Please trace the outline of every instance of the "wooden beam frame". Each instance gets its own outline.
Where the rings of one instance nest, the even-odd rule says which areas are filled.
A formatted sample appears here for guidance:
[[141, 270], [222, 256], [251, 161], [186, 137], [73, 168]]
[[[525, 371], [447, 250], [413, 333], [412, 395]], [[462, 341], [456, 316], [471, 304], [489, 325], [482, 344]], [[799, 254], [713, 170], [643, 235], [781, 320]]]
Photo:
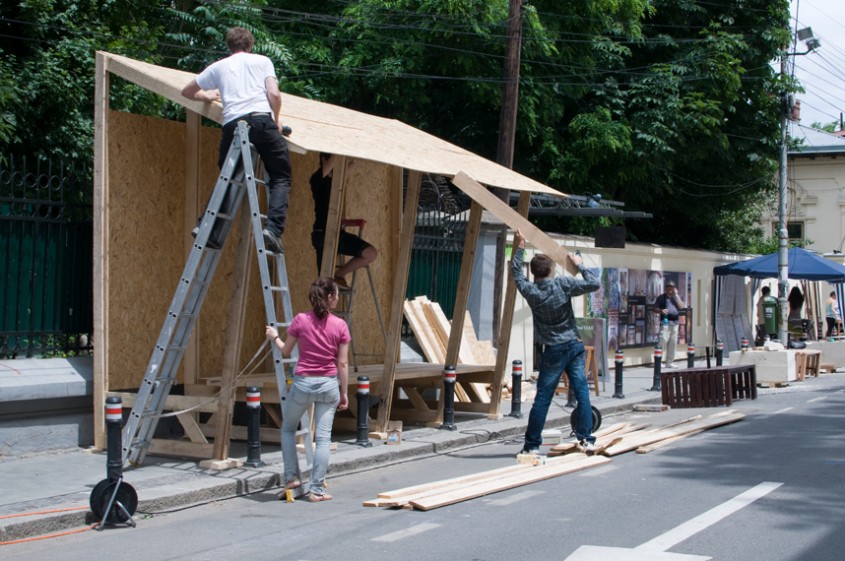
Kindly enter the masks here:
[[94, 138], [93, 200], [94, 214], [93, 218], [94, 242], [93, 276], [94, 280], [93, 308], [94, 322], [93, 344], [94, 348], [94, 386], [93, 390], [94, 404], [93, 410], [94, 422], [94, 447], [101, 449], [106, 449], [105, 428], [105, 397], [108, 390], [108, 307], [106, 303], [108, 291], [108, 159], [108, 117], [110, 84], [108, 59], [99, 51], [96, 55], [94, 114], [95, 123]]
[[[504, 379], [507, 363], [517, 289], [515, 283], [512, 278], [508, 266], [505, 271], [506, 287], [505, 301], [503, 305], [499, 336], [497, 343], [496, 367], [495, 367], [497, 383], [491, 385], [490, 409], [487, 417], [493, 419], [500, 417], [498, 410], [502, 395], [502, 383]], [[530, 200], [530, 193], [521, 191], [516, 212], [523, 218], [527, 217]], [[494, 410], [494, 403], [497, 408]]]
[[386, 431], [391, 409], [396, 367], [400, 351], [401, 326], [403, 315], [403, 304], [408, 280], [411, 254], [415, 229], [422, 176], [419, 171], [411, 171], [408, 176], [400, 237], [400, 244], [396, 263], [389, 323], [387, 327], [388, 337], [386, 348], [384, 370], [384, 381], [381, 386], [379, 407], [375, 430], [380, 433]]
[[341, 223], [345, 198], [347, 158], [335, 155], [336, 160], [333, 170], [331, 194], [324, 235], [323, 250], [320, 272], [321, 276], [334, 277], [334, 272], [338, 247], [338, 239]]
[[541, 230], [535, 226], [524, 217], [515, 212], [504, 202], [499, 199], [482, 185], [463, 172], [459, 172], [452, 180], [453, 184], [484, 206], [488, 210], [512, 229], [520, 229], [528, 242], [534, 247], [540, 250], [572, 274], [577, 274], [578, 270], [569, 258], [569, 252]]

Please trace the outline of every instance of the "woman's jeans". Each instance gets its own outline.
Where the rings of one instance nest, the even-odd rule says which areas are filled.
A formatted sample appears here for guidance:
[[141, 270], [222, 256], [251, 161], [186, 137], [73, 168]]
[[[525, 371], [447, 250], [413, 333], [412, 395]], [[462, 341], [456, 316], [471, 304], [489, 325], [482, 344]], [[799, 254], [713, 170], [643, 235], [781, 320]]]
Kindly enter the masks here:
[[338, 380], [336, 376], [295, 376], [293, 384], [284, 402], [281, 435], [281, 440], [284, 465], [284, 483], [293, 478], [298, 473], [298, 460], [296, 448], [296, 430], [310, 404], [314, 404], [315, 444], [314, 465], [312, 466], [310, 479], [311, 483], [310, 492], [319, 495], [325, 494], [325, 475], [327, 471], [330, 455], [331, 431], [336, 410], [340, 400], [340, 394]]
[[553, 396], [561, 378], [562, 373], [566, 371], [571, 386], [578, 403], [576, 411], [576, 424], [573, 428], [577, 439], [594, 442], [596, 438], [592, 434], [592, 412], [588, 387], [585, 371], [585, 348], [580, 340], [575, 339], [558, 345], [546, 345], [542, 352], [536, 394], [529, 416], [524, 445], [525, 449], [538, 449], [542, 442], [542, 432]]

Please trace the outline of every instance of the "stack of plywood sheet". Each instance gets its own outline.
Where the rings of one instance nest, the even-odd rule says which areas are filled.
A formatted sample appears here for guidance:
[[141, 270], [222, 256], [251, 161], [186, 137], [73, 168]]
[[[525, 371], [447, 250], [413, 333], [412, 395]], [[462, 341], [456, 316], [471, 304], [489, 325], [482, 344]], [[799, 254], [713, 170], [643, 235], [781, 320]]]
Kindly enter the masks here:
[[[444, 364], [451, 329], [451, 325], [439, 304], [431, 301], [426, 296], [419, 296], [412, 300], [405, 300], [404, 305], [404, 313], [427, 361], [433, 363]], [[458, 359], [458, 364], [487, 365], [494, 365], [496, 361], [495, 351], [490, 341], [478, 341], [469, 313], [468, 311], [465, 317]]]
[[564, 443], [552, 447], [547, 458], [537, 465], [518, 464], [487, 471], [380, 493], [376, 499], [364, 502], [364, 506], [429, 510], [543, 480], [606, 464], [612, 456], [633, 450], [643, 453], [668, 445], [688, 436], [713, 428], [735, 422], [744, 418], [743, 414], [730, 410], [704, 418], [700, 415], [688, 418], [676, 423], [651, 428], [646, 425], [634, 425], [630, 423], [618, 423], [596, 432], [597, 453], [587, 457], [575, 443]]

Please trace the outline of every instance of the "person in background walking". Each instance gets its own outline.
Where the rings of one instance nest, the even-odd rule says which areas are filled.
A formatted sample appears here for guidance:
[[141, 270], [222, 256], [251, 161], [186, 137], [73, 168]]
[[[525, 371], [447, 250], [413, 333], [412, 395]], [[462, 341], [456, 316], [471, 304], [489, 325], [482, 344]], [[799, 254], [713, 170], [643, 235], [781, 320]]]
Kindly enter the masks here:
[[223, 125], [219, 153], [218, 166], [222, 168], [231, 145], [239, 121], [244, 120], [249, 124], [249, 140], [255, 146], [268, 176], [269, 196], [266, 224], [262, 233], [266, 248], [275, 253], [285, 253], [280, 238], [285, 228], [292, 172], [287, 142], [282, 135], [280, 118], [282, 99], [272, 61], [265, 56], [252, 53], [254, 38], [251, 32], [241, 27], [233, 27], [226, 33], [226, 42], [231, 54], [207, 67], [181, 91], [185, 98], [208, 102], [221, 101], [223, 106]]
[[551, 402], [563, 372], [567, 374], [577, 402], [575, 433], [579, 448], [590, 455], [596, 451], [595, 438], [592, 434], [592, 411], [585, 369], [585, 347], [580, 339], [572, 306], [572, 297], [595, 291], [600, 288], [600, 280], [590, 271], [584, 267], [580, 256], [570, 254], [569, 258], [583, 276], [583, 280], [564, 276], [553, 276], [555, 263], [546, 255], [536, 254], [530, 263], [530, 269], [534, 277], [534, 283], [528, 280], [523, 272], [524, 236], [518, 228], [513, 239], [513, 254], [511, 271], [518, 290], [528, 303], [532, 311], [535, 342], [542, 345], [536, 395], [529, 416], [522, 453], [536, 453], [542, 443], [542, 432]]
[[677, 368], [674, 364], [678, 336], [679, 314], [681, 310], [685, 308], [685, 304], [677, 294], [675, 283], [671, 280], [667, 280], [664, 285], [665, 292], [657, 297], [654, 304], [657, 312], [660, 314], [661, 325], [661, 344], [664, 350], [663, 359], [666, 368]]
[[835, 291], [831, 291], [825, 305], [825, 313], [827, 326], [826, 337], [832, 337], [835, 331], [838, 336], [839, 334], [837, 326], [839, 326], [841, 321], [840, 311]]
[[325, 492], [325, 479], [330, 455], [331, 433], [335, 412], [348, 409], [348, 351], [351, 338], [347, 323], [330, 312], [337, 306], [339, 296], [337, 283], [332, 278], [320, 277], [310, 286], [309, 298], [313, 309], [309, 312], [297, 314], [287, 331], [284, 343], [274, 326], [266, 326], [265, 334], [281, 351], [283, 355], [290, 355], [295, 346], [299, 344], [299, 356], [295, 369], [294, 382], [284, 402], [281, 436], [284, 467], [285, 490], [301, 487], [301, 482], [297, 476], [299, 472], [295, 438], [297, 426], [310, 405], [314, 404], [315, 447], [310, 488], [306, 500], [313, 502], [331, 500], [332, 496]]

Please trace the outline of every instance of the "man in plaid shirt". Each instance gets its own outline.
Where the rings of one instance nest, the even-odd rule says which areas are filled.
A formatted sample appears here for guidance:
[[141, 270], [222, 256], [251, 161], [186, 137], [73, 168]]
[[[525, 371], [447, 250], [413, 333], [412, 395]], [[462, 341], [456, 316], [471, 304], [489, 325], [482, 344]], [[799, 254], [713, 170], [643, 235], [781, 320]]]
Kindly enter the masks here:
[[542, 432], [554, 392], [565, 370], [578, 403], [574, 430], [580, 448], [587, 453], [595, 452], [595, 438], [592, 434], [592, 412], [585, 370], [585, 348], [579, 337], [571, 301], [573, 297], [600, 289], [600, 281], [595, 274], [584, 268], [580, 256], [570, 254], [569, 258], [581, 273], [583, 279], [563, 276], [553, 276], [555, 264], [547, 255], [537, 254], [529, 263], [535, 282], [528, 281], [523, 271], [524, 237], [519, 229], [514, 235], [512, 264], [511, 271], [518, 290], [532, 309], [535, 342], [542, 345], [542, 349], [536, 394], [530, 413], [521, 453], [537, 453], [542, 442]]

